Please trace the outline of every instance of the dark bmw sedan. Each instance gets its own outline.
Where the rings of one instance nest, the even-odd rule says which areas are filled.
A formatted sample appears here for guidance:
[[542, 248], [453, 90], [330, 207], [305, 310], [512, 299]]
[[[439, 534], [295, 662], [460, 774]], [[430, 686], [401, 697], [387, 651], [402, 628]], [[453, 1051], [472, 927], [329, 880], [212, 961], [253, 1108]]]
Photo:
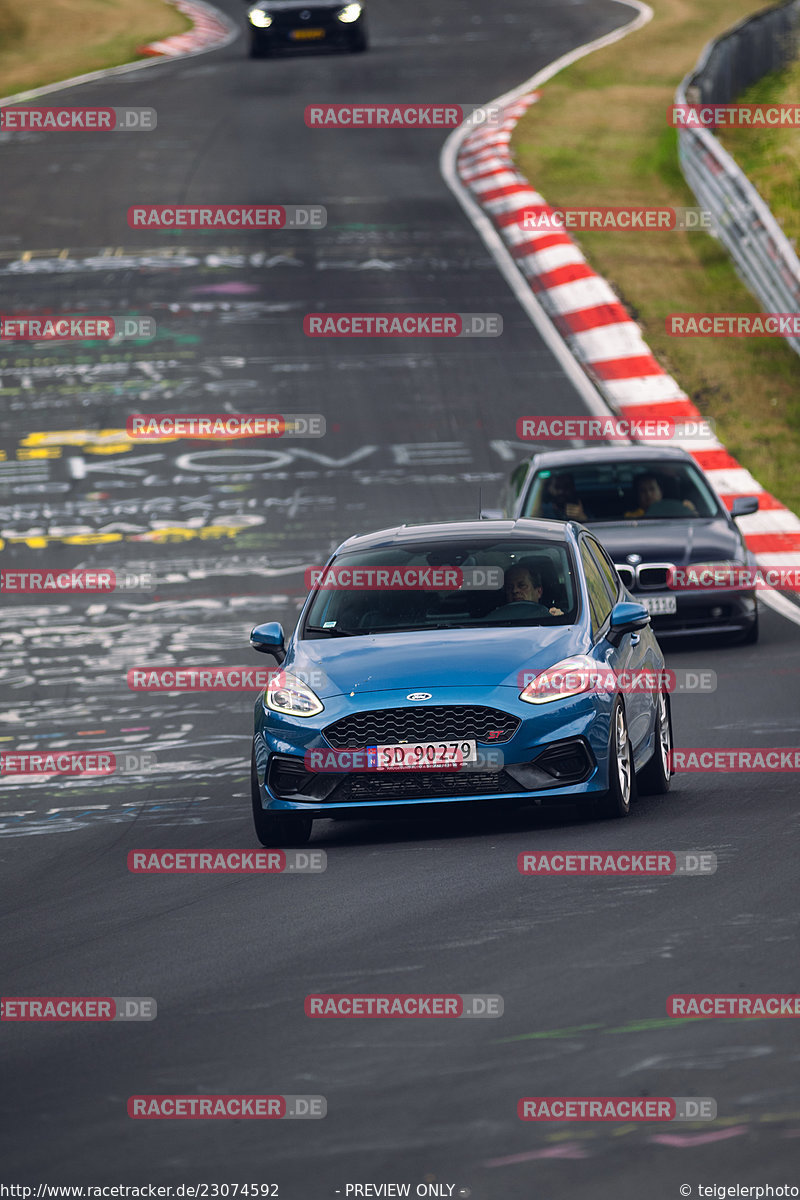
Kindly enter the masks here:
[[483, 516], [540, 517], [579, 521], [590, 528], [609, 553], [626, 587], [649, 610], [658, 638], [671, 635], [720, 634], [750, 645], [758, 640], [758, 616], [754, 589], [679, 587], [689, 565], [699, 564], [730, 568], [755, 565], [735, 518], [757, 511], [757, 497], [738, 497], [729, 513], [692, 457], [681, 448], [620, 446], [542, 452], [517, 466], [506, 489], [502, 509]]
[[328, 3], [318, 0], [311, 4], [296, 0], [262, 0], [249, 8], [248, 15], [250, 57], [261, 58], [283, 50], [300, 50], [311, 46], [360, 52], [367, 49], [368, 41], [364, 9], [361, 3]]

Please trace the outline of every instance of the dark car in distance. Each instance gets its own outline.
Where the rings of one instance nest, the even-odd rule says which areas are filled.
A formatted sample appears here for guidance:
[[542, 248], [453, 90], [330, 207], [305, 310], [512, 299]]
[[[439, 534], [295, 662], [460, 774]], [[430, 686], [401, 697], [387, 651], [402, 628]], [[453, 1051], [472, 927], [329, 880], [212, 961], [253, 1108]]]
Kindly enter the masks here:
[[756, 565], [735, 519], [758, 510], [758, 497], [737, 497], [729, 513], [692, 455], [677, 447], [634, 446], [569, 449], [537, 453], [514, 468], [499, 509], [482, 513], [483, 517], [544, 518], [579, 521], [591, 529], [610, 555], [625, 586], [649, 610], [657, 637], [722, 634], [749, 645], [758, 640], [758, 614], [754, 588], [686, 588], [669, 586], [675, 572], [694, 564], [735, 567]]
[[323, 0], [305, 3], [300, 0], [260, 0], [248, 9], [249, 51], [251, 58], [264, 58], [278, 51], [299, 50], [312, 46], [361, 52], [367, 49], [368, 41], [364, 8], [361, 3], [328, 3]]

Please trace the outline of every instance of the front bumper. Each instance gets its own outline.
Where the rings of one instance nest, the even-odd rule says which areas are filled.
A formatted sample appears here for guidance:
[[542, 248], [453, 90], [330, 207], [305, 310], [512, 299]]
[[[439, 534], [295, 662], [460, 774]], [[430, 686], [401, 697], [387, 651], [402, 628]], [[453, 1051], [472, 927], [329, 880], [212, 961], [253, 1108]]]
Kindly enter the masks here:
[[701, 590], [674, 591], [669, 593], [654, 593], [650, 591], [632, 591], [631, 595], [640, 602], [655, 594], [674, 595], [676, 599], [676, 612], [672, 614], [652, 614], [651, 625], [657, 637], [745, 633], [752, 627], [757, 617], [755, 590], [731, 590]]
[[294, 37], [294, 32], [307, 33], [300, 25], [282, 18], [266, 29], [250, 25], [250, 34], [253, 44], [265, 51], [299, 51], [310, 48], [346, 49], [358, 44], [365, 36], [366, 23], [363, 15], [354, 22], [344, 23], [331, 19], [313, 23], [315, 29], [323, 29], [323, 36], [310, 38]]
[[262, 806], [269, 811], [297, 811], [316, 817], [371, 814], [447, 804], [491, 802], [510, 808], [541, 803], [575, 803], [577, 798], [599, 796], [608, 788], [608, 746], [613, 696], [602, 693], [578, 696], [535, 707], [519, 700], [516, 689], [500, 688], [478, 695], [471, 689], [438, 689], [437, 701], [441, 705], [444, 692], [454, 692], [448, 702], [454, 707], [479, 704], [501, 709], [521, 719], [515, 734], [502, 744], [478, 742], [478, 753], [486, 765], [460, 770], [360, 771], [313, 771], [308, 768], [307, 752], [331, 749], [321, 730], [357, 709], [367, 711], [404, 706], [405, 692], [368, 693], [357, 698], [338, 696], [324, 699], [325, 711], [310, 722], [265, 712], [260, 696], [256, 704], [254, 748]]

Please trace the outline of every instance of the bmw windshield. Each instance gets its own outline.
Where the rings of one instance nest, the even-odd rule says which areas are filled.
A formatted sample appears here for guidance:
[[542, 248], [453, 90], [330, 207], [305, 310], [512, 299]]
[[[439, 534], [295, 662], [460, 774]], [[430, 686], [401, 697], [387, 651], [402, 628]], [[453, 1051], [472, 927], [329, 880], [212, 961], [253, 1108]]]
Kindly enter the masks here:
[[522, 539], [490, 541], [483, 538], [472, 543], [443, 541], [411, 543], [340, 554], [326, 569], [306, 615], [301, 637], [365, 636], [369, 634], [498, 626], [563, 625], [573, 623], [577, 615], [579, 590], [569, 549], [561, 543]]
[[691, 464], [673, 460], [636, 462], [628, 460], [616, 462], [590, 462], [572, 465], [567, 469], [544, 469], [537, 472], [527, 495], [522, 516], [578, 521], [587, 524], [628, 520], [670, 520], [683, 521], [700, 518], [711, 518], [718, 515], [718, 502], [700, 471]]

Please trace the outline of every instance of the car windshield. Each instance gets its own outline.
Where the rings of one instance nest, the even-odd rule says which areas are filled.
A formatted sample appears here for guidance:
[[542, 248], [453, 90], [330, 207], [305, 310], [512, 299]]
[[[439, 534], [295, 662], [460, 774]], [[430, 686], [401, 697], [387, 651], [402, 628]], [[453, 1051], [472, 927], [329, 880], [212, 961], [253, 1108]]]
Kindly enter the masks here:
[[566, 625], [576, 620], [579, 593], [571, 553], [565, 545], [533, 539], [491, 540], [483, 539], [472, 542], [436, 540], [340, 554], [331, 565], [309, 607], [301, 637], [316, 637], [484, 627]]
[[698, 517], [709, 518], [718, 514], [718, 503], [702, 473], [691, 464], [672, 460], [589, 462], [572, 465], [567, 469], [542, 469], [535, 474], [521, 516], [579, 520], [586, 524], [634, 519], [661, 519], [683, 521]]

